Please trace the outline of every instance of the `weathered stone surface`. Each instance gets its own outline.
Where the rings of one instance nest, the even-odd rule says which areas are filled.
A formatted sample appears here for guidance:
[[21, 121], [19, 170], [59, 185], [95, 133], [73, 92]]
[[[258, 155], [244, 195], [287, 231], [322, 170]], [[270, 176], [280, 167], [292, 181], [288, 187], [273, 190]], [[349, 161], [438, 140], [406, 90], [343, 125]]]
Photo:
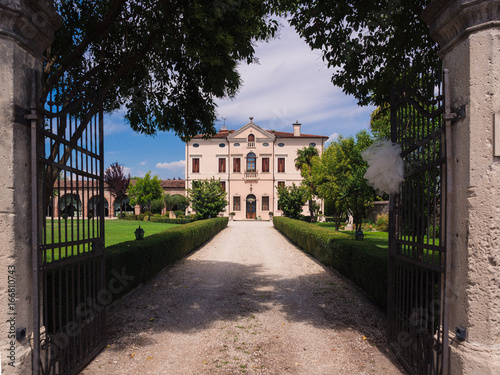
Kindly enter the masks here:
[[493, 143], [494, 135], [493, 131], [494, 115], [500, 108], [500, 1], [434, 1], [424, 13], [424, 18], [430, 23], [432, 35], [440, 45], [444, 68], [450, 71], [450, 96], [452, 109], [466, 105], [466, 118], [456, 122], [452, 127], [453, 162], [452, 162], [454, 198], [451, 202], [450, 235], [451, 277], [449, 281], [450, 331], [460, 325], [467, 329], [467, 338], [463, 343], [451, 340], [450, 374], [500, 374], [500, 209], [500, 158], [494, 156]]
[[[4, 281], [0, 285], [0, 321], [5, 322], [15, 316], [15, 328], [25, 327], [28, 337], [18, 341], [9, 337], [10, 324], [0, 324], [0, 349], [2, 353], [2, 374], [31, 374], [31, 349], [29, 337], [33, 331], [33, 291], [31, 245], [31, 136], [29, 124], [22, 116], [30, 108], [32, 89], [32, 71], [38, 72], [36, 77], [40, 80], [42, 65], [42, 54], [52, 41], [56, 29], [60, 23], [60, 18], [49, 6], [49, 1], [17, 0], [0, 0], [0, 83], [0, 182], [0, 225], [2, 232], [0, 239], [0, 274]], [[15, 368], [8, 365], [9, 359], [6, 354], [13, 345], [15, 356]], [[9, 293], [15, 293], [15, 304], [11, 309], [9, 305]], [[13, 282], [7, 282], [10, 275]]]

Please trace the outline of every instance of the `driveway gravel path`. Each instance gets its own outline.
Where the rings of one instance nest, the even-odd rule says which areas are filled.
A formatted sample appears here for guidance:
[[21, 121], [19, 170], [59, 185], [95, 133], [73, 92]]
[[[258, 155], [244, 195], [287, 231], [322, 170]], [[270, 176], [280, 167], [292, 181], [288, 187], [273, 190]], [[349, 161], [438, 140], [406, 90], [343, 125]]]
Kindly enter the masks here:
[[228, 227], [195, 252], [173, 266], [164, 270], [152, 280], [123, 298], [109, 311], [107, 328], [109, 344], [82, 373], [86, 375], [97, 374], [243, 374], [400, 374], [404, 373], [385, 343], [386, 316], [360, 291], [347, 280], [305, 254], [274, 229], [270, 222], [255, 221], [247, 222], [229, 222]]

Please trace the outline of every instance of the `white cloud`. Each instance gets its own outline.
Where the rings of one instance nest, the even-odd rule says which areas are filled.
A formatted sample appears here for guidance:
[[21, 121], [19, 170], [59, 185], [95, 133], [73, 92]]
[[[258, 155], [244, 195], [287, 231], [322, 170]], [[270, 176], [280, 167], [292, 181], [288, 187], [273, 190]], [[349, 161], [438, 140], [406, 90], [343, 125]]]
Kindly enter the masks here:
[[132, 175], [132, 169], [128, 167], [123, 167], [123, 171], [124, 175], [130, 175], [128, 174]]
[[146, 160], [139, 162], [139, 165], [144, 166], [147, 162], [147, 158]]
[[325, 143], [326, 144], [331, 143], [329, 142], [335, 141], [337, 140], [340, 134], [336, 132], [332, 134], [331, 134], [328, 139]]
[[162, 163], [158, 163], [156, 164], [156, 168], [171, 170], [177, 170], [184, 169], [185, 165], [185, 160], [179, 160], [181, 161], [166, 162]]
[[237, 129], [247, 123], [250, 116], [254, 117], [254, 122], [266, 129], [292, 131], [292, 124], [296, 121], [302, 123], [302, 133], [330, 135], [333, 130], [349, 136], [368, 126], [366, 119], [373, 108], [367, 107], [359, 107], [353, 97], [345, 95], [340, 88], [334, 86], [330, 80], [335, 69], [330, 69], [322, 59], [320, 52], [311, 50], [308, 46], [286, 22], [282, 20], [286, 24], [281, 30], [281, 38], [257, 45], [256, 54], [260, 64], [240, 64], [239, 71], [243, 81], [242, 88], [234, 100], [227, 99], [217, 101], [219, 118], [225, 117], [227, 126], [232, 129]]

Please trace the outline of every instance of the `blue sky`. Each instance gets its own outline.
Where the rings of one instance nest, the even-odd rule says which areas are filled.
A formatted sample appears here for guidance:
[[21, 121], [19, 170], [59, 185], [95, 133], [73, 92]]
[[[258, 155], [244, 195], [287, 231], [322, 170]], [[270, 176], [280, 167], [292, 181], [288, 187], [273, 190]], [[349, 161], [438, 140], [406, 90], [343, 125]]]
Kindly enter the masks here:
[[[267, 43], [257, 44], [256, 55], [260, 64], [241, 65], [239, 69], [243, 82], [240, 92], [233, 100], [217, 100], [219, 121], [215, 124], [218, 129], [225, 122], [228, 129], [237, 129], [248, 123], [250, 116], [254, 117], [254, 122], [265, 129], [292, 131], [292, 123], [298, 120], [302, 125], [302, 132], [329, 136], [333, 139], [339, 134], [346, 136], [353, 135], [360, 130], [368, 128], [370, 114], [374, 107], [358, 107], [355, 99], [342, 93], [341, 89], [331, 83], [332, 72], [322, 60], [319, 52], [311, 50], [288, 25], [283, 25], [279, 37]], [[175, 134], [162, 132], [153, 137], [139, 134], [132, 131], [124, 119], [124, 112], [119, 111], [105, 117], [105, 150], [104, 161], [106, 167], [116, 161], [125, 166], [127, 173], [140, 177], [150, 170], [162, 179], [184, 177], [184, 144]]]

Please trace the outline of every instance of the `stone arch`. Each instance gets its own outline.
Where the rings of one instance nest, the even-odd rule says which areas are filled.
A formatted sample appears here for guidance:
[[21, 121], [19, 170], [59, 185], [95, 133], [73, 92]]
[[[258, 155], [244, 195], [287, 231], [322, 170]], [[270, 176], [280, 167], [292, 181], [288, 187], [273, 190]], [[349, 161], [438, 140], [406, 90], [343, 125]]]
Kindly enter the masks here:
[[58, 201], [58, 212], [60, 217], [65, 215], [71, 217], [77, 215], [81, 216], [82, 212], [82, 205], [80, 195], [76, 194], [69, 193], [62, 196]]
[[88, 206], [88, 217], [98, 215], [98, 213], [100, 208], [101, 198], [104, 203], [104, 215], [106, 218], [109, 214], [109, 204], [107, 199], [102, 197], [98, 195], [95, 195], [89, 199]]

